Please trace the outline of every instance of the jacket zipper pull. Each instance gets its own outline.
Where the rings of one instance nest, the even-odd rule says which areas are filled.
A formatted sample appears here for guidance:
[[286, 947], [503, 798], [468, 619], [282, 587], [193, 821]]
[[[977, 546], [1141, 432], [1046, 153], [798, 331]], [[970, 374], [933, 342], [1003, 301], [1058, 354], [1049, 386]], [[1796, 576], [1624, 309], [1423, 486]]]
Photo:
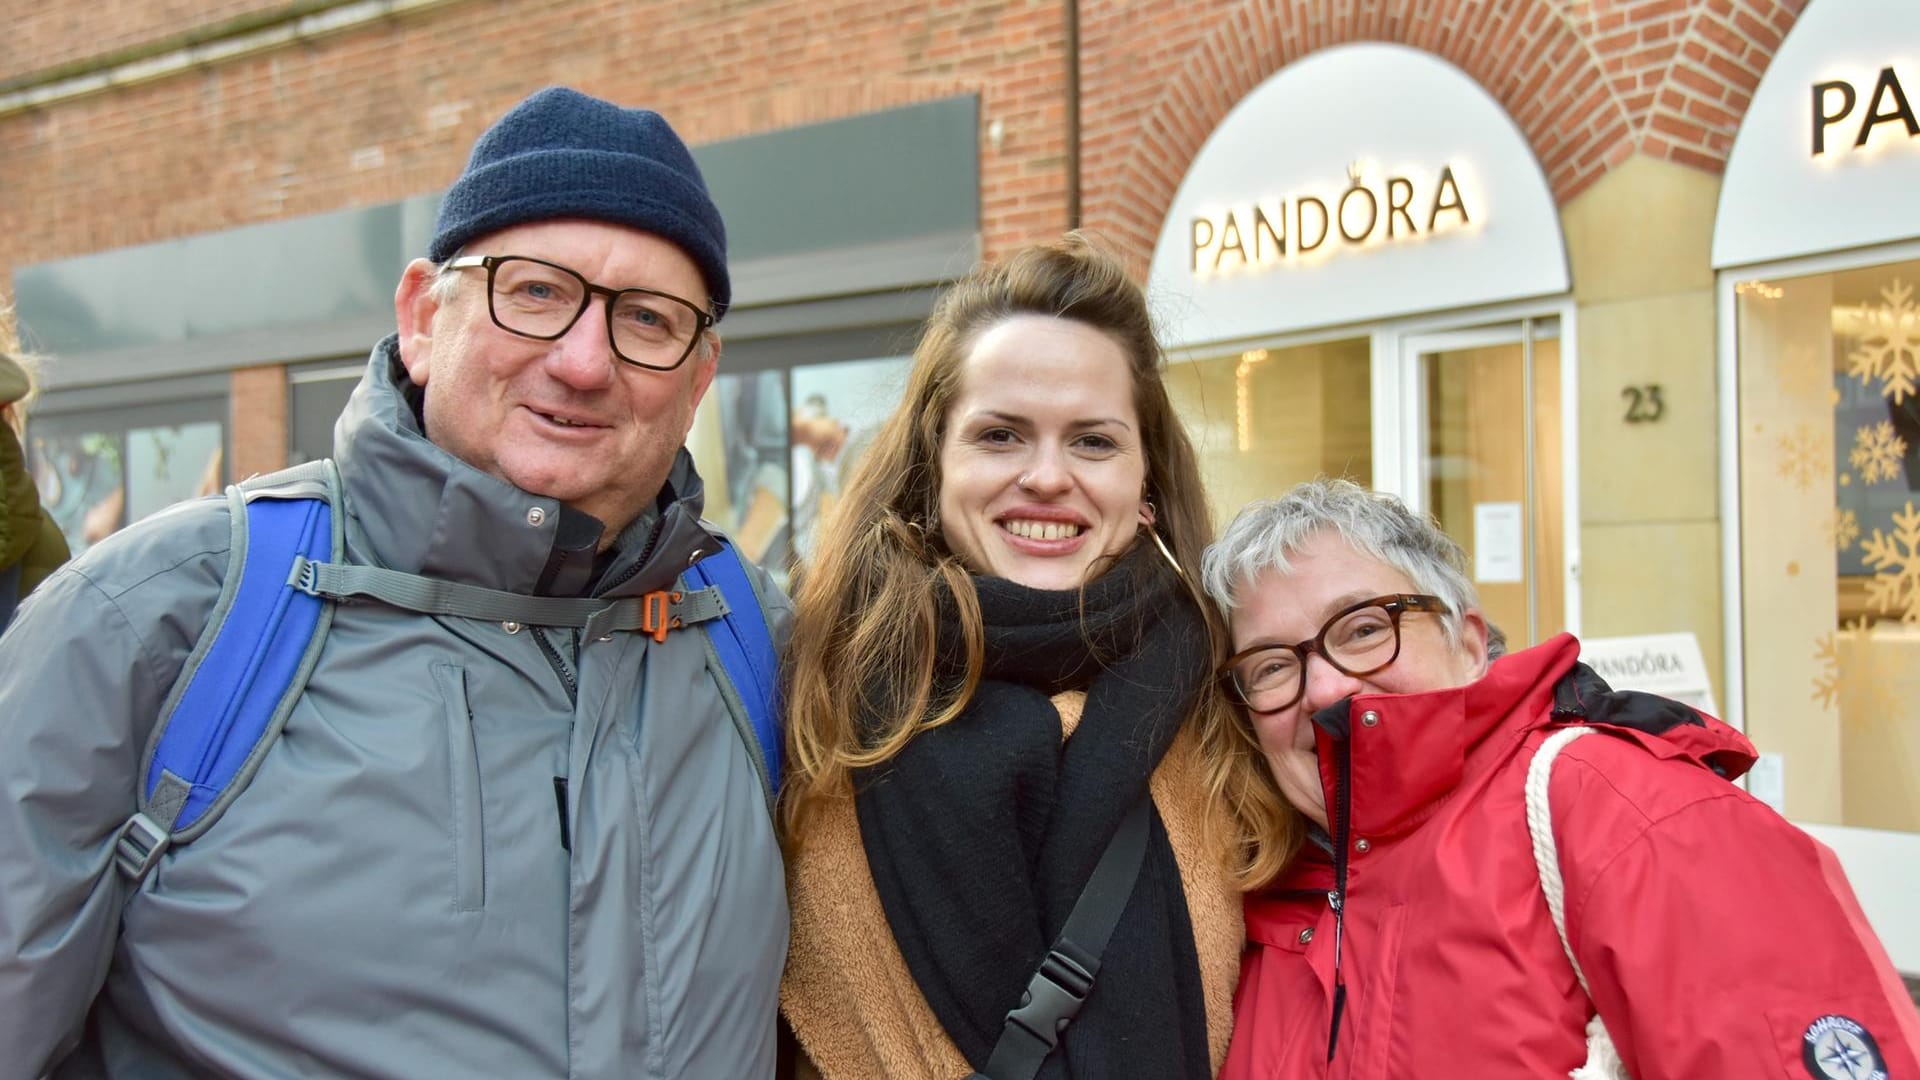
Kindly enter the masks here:
[[1333, 954], [1334, 995], [1332, 1004], [1327, 1059], [1329, 1063], [1333, 1061], [1346, 998], [1346, 989], [1341, 969], [1341, 959], [1344, 921], [1343, 896], [1339, 889], [1326, 892], [1328, 903], [1335, 916], [1335, 932]]
[[1335, 918], [1334, 960], [1333, 967], [1336, 983], [1341, 983], [1341, 949], [1344, 923], [1343, 896], [1339, 890], [1330, 890], [1327, 894], [1328, 902]]
[[568, 814], [568, 781], [566, 777], [557, 776], [553, 779], [558, 815], [560, 840], [562, 848], [570, 853], [570, 830]]

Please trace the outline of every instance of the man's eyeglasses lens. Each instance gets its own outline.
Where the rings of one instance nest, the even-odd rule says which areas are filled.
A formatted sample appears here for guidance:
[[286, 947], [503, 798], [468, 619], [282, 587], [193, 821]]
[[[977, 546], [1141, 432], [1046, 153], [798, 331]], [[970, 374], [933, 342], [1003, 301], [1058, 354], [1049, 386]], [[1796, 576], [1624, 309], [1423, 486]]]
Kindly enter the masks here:
[[[1305, 646], [1306, 651], [1317, 652], [1340, 671], [1353, 676], [1369, 675], [1385, 667], [1397, 657], [1399, 646], [1399, 614], [1411, 605], [1400, 603], [1395, 611], [1385, 599], [1345, 611], [1326, 623], [1316, 643]], [[1266, 713], [1292, 705], [1302, 695], [1304, 670], [1302, 651], [1278, 644], [1240, 658], [1230, 669], [1230, 678], [1237, 695], [1249, 708]]]
[[[570, 270], [530, 258], [504, 257], [494, 260], [490, 268], [492, 316], [503, 328], [526, 336], [551, 340], [564, 335], [588, 306], [591, 288], [580, 276]], [[688, 355], [704, 321], [696, 306], [671, 295], [630, 288], [616, 292], [607, 303], [612, 344], [619, 358], [649, 368], [674, 369]]]

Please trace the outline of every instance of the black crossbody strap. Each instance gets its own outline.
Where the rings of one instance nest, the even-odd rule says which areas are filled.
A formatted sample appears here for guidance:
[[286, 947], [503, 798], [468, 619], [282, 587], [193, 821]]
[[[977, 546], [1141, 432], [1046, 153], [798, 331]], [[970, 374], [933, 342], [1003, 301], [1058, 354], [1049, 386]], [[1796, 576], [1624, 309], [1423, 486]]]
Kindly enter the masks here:
[[1062, 1033], [1087, 999], [1101, 965], [1101, 958], [1136, 883], [1148, 843], [1151, 798], [1143, 795], [1121, 822], [1075, 904], [1057, 940], [1030, 979], [1019, 1006], [1010, 1012], [984, 1072], [974, 1074], [969, 1080], [1031, 1080], [1060, 1041]]

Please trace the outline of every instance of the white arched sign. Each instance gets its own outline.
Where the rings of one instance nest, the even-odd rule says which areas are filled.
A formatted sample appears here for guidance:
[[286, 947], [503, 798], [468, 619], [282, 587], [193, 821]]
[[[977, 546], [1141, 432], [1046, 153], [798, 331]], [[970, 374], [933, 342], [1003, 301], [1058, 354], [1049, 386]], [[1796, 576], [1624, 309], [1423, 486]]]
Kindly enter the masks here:
[[1920, 236], [1920, 53], [1920, 3], [1915, 0], [1815, 0], [1799, 18], [1763, 76], [1743, 120], [1726, 168], [1715, 226], [1712, 257], [1716, 268], [1762, 263]]
[[1467, 74], [1429, 54], [1399, 45], [1369, 43], [1332, 47], [1281, 70], [1246, 96], [1213, 132], [1193, 162], [1161, 227], [1148, 286], [1169, 346], [1223, 342], [1429, 311], [1563, 293], [1570, 284], [1556, 204], [1528, 144], [1501, 106]]

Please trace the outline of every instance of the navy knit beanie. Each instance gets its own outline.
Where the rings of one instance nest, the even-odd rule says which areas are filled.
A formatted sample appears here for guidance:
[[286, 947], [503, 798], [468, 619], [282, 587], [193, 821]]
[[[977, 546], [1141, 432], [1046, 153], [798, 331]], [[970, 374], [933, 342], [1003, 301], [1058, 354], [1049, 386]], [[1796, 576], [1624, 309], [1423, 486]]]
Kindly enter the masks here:
[[664, 238], [679, 247], [701, 270], [717, 318], [731, 302], [724, 225], [690, 152], [663, 117], [647, 109], [627, 109], [567, 88], [549, 86], [525, 99], [494, 123], [475, 144], [467, 167], [442, 200], [427, 258], [445, 262], [473, 239], [516, 225], [554, 219], [579, 218], [630, 226]]

